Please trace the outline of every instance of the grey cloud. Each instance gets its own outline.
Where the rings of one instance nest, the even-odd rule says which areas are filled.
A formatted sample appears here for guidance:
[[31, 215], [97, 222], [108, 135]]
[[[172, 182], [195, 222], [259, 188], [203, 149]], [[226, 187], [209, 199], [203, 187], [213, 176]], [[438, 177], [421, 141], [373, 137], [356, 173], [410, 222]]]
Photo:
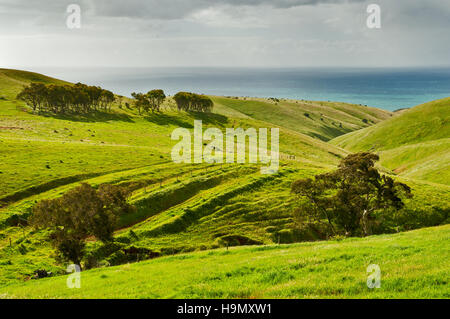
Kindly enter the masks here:
[[366, 0], [188, 0], [167, 0], [163, 1], [159, 0], [151, 0], [147, 1], [135, 0], [124, 1], [118, 0], [92, 0], [91, 3], [95, 9], [95, 13], [100, 16], [121, 17], [147, 18], [152, 19], [177, 19], [182, 18], [196, 11], [210, 7], [227, 5], [232, 6], [255, 6], [264, 5], [277, 8], [288, 8], [306, 5], [317, 5], [323, 3], [333, 3], [335, 4], [353, 2], [363, 2]]
[[[434, 0], [258, 0], [40, 0], [0, 0], [0, 36], [1, 40], [0, 61], [13, 65], [64, 65], [68, 63], [74, 66], [92, 64], [129, 66], [129, 64], [146, 66], [177, 65], [214, 65], [228, 66], [237, 64], [256, 66], [279, 65], [351, 65], [355, 64], [388, 65], [407, 65], [448, 64], [450, 16], [450, 1]], [[365, 27], [366, 12], [365, 7], [370, 3], [379, 3], [382, 10], [382, 30], [370, 30]], [[82, 9], [82, 27], [79, 31], [66, 29], [65, 18], [67, 4], [78, 3]]]
[[329, 4], [331, 3], [336, 4], [352, 2], [363, 2], [366, 0], [126, 0], [63, 0], [59, 1], [49, 0], [30, 1], [26, 0], [0, 0], [0, 12], [15, 13], [38, 13], [48, 15], [63, 13], [68, 4], [77, 3], [81, 5], [83, 9], [96, 16], [109, 17], [145, 18], [152, 19], [177, 19], [182, 18], [196, 11], [210, 7], [221, 6], [255, 6], [264, 5], [277, 8], [288, 8], [307, 5]]

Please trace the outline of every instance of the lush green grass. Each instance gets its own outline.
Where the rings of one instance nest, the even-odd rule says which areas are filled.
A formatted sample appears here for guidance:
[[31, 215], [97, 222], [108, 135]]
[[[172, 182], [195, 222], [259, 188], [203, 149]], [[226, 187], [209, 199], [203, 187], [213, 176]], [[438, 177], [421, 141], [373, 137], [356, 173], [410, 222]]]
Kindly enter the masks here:
[[[262, 244], [287, 243], [298, 241], [321, 239], [321, 233], [309, 228], [299, 231], [293, 231], [292, 212], [295, 208], [295, 201], [289, 191], [290, 185], [297, 178], [308, 177], [324, 169], [311, 166], [298, 169], [287, 166], [281, 169], [280, 174], [267, 179], [250, 166], [199, 167], [195, 168], [177, 167], [172, 164], [162, 164], [151, 168], [145, 168], [109, 174], [87, 180], [91, 184], [95, 186], [105, 182], [137, 185], [129, 200], [139, 208], [135, 214], [125, 216], [121, 221], [122, 229], [117, 231], [116, 240], [119, 245], [111, 251], [118, 251], [111, 258], [100, 253], [105, 249], [99, 242], [90, 242], [87, 249], [92, 252], [99, 252], [98, 261], [105, 259], [112, 264], [123, 262], [120, 250], [127, 247], [144, 247], [163, 254], [168, 254], [221, 247], [227, 245], [240, 245], [232, 239], [237, 236], [245, 241]], [[20, 227], [10, 227], [0, 232], [0, 260], [6, 261], [0, 271], [0, 281], [5, 283], [24, 279], [31, 275], [34, 270], [42, 268], [54, 271], [61, 271], [63, 266], [54, 262], [51, 248], [46, 237], [40, 233], [33, 233], [29, 227], [24, 227], [25, 237]], [[396, 218], [405, 224], [400, 230], [416, 228], [425, 225], [432, 226], [443, 222], [442, 211], [449, 208], [450, 188], [442, 185], [402, 180], [412, 187], [414, 198], [407, 201], [407, 210]], [[28, 211], [35, 201], [41, 198], [53, 198], [62, 194], [77, 183], [59, 187], [41, 194], [30, 197], [9, 208], [10, 214]], [[12, 238], [12, 248], [9, 247], [9, 238]], [[162, 187], [158, 182], [164, 180]], [[441, 214], [436, 209], [441, 208]]]
[[285, 100], [274, 101], [269, 99], [249, 98], [236, 98], [214, 97], [213, 99], [219, 112], [236, 116], [245, 116], [260, 120], [293, 130], [319, 139], [327, 141], [333, 138], [349, 132], [363, 128], [386, 119], [393, 115], [391, 112], [369, 107], [345, 103], [331, 102]]
[[337, 144], [351, 150], [357, 150], [374, 149], [381, 150], [392, 149], [400, 146], [441, 139], [450, 137], [450, 98], [438, 100], [426, 103], [404, 111], [388, 120], [368, 128], [344, 135], [333, 140], [333, 144]]
[[[32, 73], [0, 69], [0, 107], [0, 286], [29, 279], [35, 269], [45, 269], [61, 274], [66, 266], [56, 260], [46, 231], [35, 231], [29, 227], [11, 227], [21, 218], [26, 218], [38, 200], [57, 197], [82, 182], [87, 182], [95, 186], [105, 183], [120, 184], [130, 191], [129, 201], [137, 207], [136, 212], [121, 217], [113, 247], [106, 247], [90, 239], [87, 250], [103, 265], [124, 262], [121, 249], [129, 247], [147, 248], [162, 255], [246, 244], [270, 244], [322, 239], [321, 229], [294, 230], [292, 216], [296, 201], [289, 192], [292, 181], [332, 169], [349, 152], [323, 141], [391, 117], [390, 112], [342, 103], [281, 100], [276, 102], [265, 99], [241, 99], [213, 97], [215, 104], [214, 114], [175, 112], [171, 98], [165, 104], [163, 113], [140, 116], [134, 111], [114, 105], [111, 113], [96, 113], [87, 117], [70, 115], [34, 114], [24, 104], [14, 99], [21, 86], [32, 80], [47, 83], [62, 83], [58, 80]], [[175, 164], [170, 159], [170, 150], [177, 142], [170, 139], [171, 132], [178, 127], [192, 128], [194, 119], [202, 119], [204, 127], [217, 127], [222, 130], [228, 127], [280, 127], [280, 173], [270, 176], [260, 175], [259, 165], [237, 165]], [[236, 281], [243, 280], [241, 275], [215, 290], [201, 280], [198, 285], [177, 290], [172, 280], [167, 290], [142, 290], [139, 296], [203, 296], [210, 297], [321, 296], [329, 290], [285, 290], [276, 288], [278, 275], [264, 267], [254, 274], [245, 272], [255, 290], [240, 289]], [[450, 196], [449, 186], [413, 180], [417, 175], [406, 175], [402, 178], [413, 188], [415, 197], [407, 202], [407, 209], [396, 219], [405, 221], [400, 230], [440, 224], [445, 220]], [[263, 259], [271, 257], [269, 252], [291, 251], [294, 255], [310, 246], [306, 245], [278, 248], [247, 248], [230, 252], [217, 251], [155, 260], [142, 265], [161, 265], [166, 260], [174, 260], [214, 258], [236, 258], [236, 264], [230, 263], [231, 268], [215, 269], [217, 273], [238, 270], [248, 254]], [[419, 162], [423, 156], [414, 149], [403, 145], [404, 153], [397, 152], [390, 165], [404, 165], [414, 155]], [[442, 182], [438, 176], [445, 180], [445, 174], [426, 169], [420, 172], [420, 178]], [[448, 143], [440, 141], [439, 148], [430, 144], [437, 160], [444, 161]], [[357, 291], [341, 289], [342, 296], [363, 296]], [[259, 295], [255, 292], [262, 287], [265, 292]], [[333, 273], [332, 281], [339, 280]], [[359, 241], [349, 239], [348, 244]], [[420, 143], [436, 143], [432, 140]], [[203, 294], [200, 288], [206, 285]]]
[[[67, 276], [38, 280], [32, 280], [26, 283], [0, 288], [0, 295], [4, 298], [219, 298], [450, 298], [450, 289], [448, 271], [450, 264], [450, 251], [444, 243], [450, 239], [450, 225], [390, 235], [374, 236], [362, 239], [351, 238], [346, 240], [272, 246], [230, 248], [165, 257], [143, 262], [81, 272], [81, 289], [69, 289], [66, 285]], [[381, 288], [368, 289], [366, 282], [368, 275], [367, 268], [370, 264], [379, 265], [381, 272]]]
[[392, 169], [397, 174], [403, 176], [422, 180], [426, 180], [449, 185], [450, 181], [450, 138], [433, 141], [424, 142], [411, 145], [407, 145], [381, 152], [381, 164]]
[[[202, 119], [205, 128], [213, 126], [223, 129], [227, 127], [272, 127], [272, 124], [241, 116], [229, 108], [218, 106], [217, 113], [207, 115], [175, 112], [169, 109], [173, 101], [169, 100], [163, 113], [140, 116], [133, 110], [120, 109], [115, 105], [112, 113], [100, 113], [88, 117], [33, 114], [22, 102], [13, 100], [21, 86], [32, 80], [47, 83], [58, 83], [60, 81], [36, 74], [2, 69], [0, 87], [7, 92], [7, 100], [0, 100], [0, 173], [2, 180], [0, 187], [0, 202], [4, 203], [0, 210], [0, 258], [6, 261], [0, 272], [0, 281], [21, 280], [38, 268], [59, 269], [52, 257], [48, 241], [41, 233], [33, 233], [30, 228], [7, 227], [18, 218], [25, 218], [30, 214], [32, 206], [41, 199], [56, 197], [85, 181], [95, 186], [104, 183], [122, 184], [132, 188], [133, 192], [129, 200], [139, 208], [135, 214], [122, 218], [121, 227], [132, 227], [138, 234], [149, 231], [149, 224], [156, 223], [150, 230], [178, 227], [180, 217], [189, 220], [188, 231], [173, 232], [153, 241], [149, 235], [134, 243], [161, 250], [192, 250], [200, 246], [215, 247], [220, 238], [212, 232], [212, 224], [204, 224], [198, 220], [205, 220], [218, 210], [218, 206], [209, 206], [204, 219], [198, 216], [191, 220], [192, 214], [183, 214], [186, 207], [195, 207], [200, 212], [205, 206], [203, 202], [218, 196], [224, 201], [240, 197], [232, 191], [235, 184], [245, 186], [248, 194], [264, 186], [266, 193], [280, 187], [267, 180], [260, 183], [259, 165], [249, 166], [242, 171], [239, 166], [217, 165], [206, 169], [209, 165], [189, 165], [172, 163], [169, 156], [171, 148], [177, 142], [169, 139], [173, 129], [180, 126], [192, 129], [194, 119]], [[309, 174], [333, 167], [346, 153], [338, 148], [290, 129], [280, 128], [280, 145], [282, 166], [300, 168]], [[264, 243], [272, 242], [273, 233], [258, 230], [258, 212], [253, 212], [255, 221], [244, 227], [243, 223], [229, 224], [237, 212], [221, 217], [225, 228], [223, 235], [239, 234]], [[279, 217], [282, 221], [278, 229], [283, 229], [290, 221], [287, 207]], [[283, 184], [283, 199], [289, 196], [289, 183], [294, 179], [291, 175], [288, 182]], [[153, 206], [156, 199], [166, 204], [157, 209]], [[262, 223], [269, 227], [273, 221], [265, 221], [261, 213]], [[244, 205], [247, 199], [243, 198], [240, 205]], [[9, 249], [10, 238], [13, 245]]]
[[0, 97], [4, 97], [10, 100], [14, 100], [16, 96], [19, 92], [23, 86], [27, 85], [31, 82], [38, 82], [46, 84], [68, 84], [68, 82], [53, 78], [37, 73], [19, 70], [10, 69], [6, 69], [0, 68]]
[[450, 185], [450, 97], [424, 104], [402, 112], [390, 119], [373, 126], [332, 139], [331, 143], [353, 152], [365, 150], [380, 151], [381, 164], [396, 173], [405, 176]]
[[[133, 111], [114, 107], [113, 113], [100, 113], [87, 117], [61, 116], [41, 116], [33, 114], [23, 103], [14, 100], [0, 101], [0, 172], [3, 182], [0, 186], [0, 203], [2, 198], [56, 180], [84, 174], [99, 174], [119, 169], [130, 169], [169, 160], [171, 148], [177, 142], [170, 139], [171, 132], [178, 127], [192, 128], [194, 119], [202, 119], [205, 128], [213, 126], [223, 129], [227, 127], [272, 127], [272, 124], [247, 118], [235, 118], [217, 114], [198, 114], [182, 113], [166, 110], [162, 114], [138, 115]], [[338, 157], [346, 154], [335, 147], [289, 129], [281, 128], [280, 149], [285, 154], [296, 155], [301, 160], [320, 162], [325, 165], [334, 164]], [[40, 79], [38, 75], [32, 76], [27, 73], [13, 72], [15, 78], [5, 77], [12, 72], [3, 71], [3, 77], [0, 83], [0, 87], [6, 86], [16, 94], [20, 88], [15, 79], [33, 78]], [[42, 75], [42, 81], [47, 83], [51, 80]], [[170, 99], [166, 105], [173, 103]]]

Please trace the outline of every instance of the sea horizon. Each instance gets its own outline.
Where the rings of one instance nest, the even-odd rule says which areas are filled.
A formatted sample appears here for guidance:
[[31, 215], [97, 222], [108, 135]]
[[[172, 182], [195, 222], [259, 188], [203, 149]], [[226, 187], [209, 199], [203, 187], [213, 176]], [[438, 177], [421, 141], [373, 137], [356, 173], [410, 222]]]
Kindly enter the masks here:
[[121, 95], [130, 96], [132, 92], [146, 92], [152, 89], [161, 88], [170, 96], [180, 91], [190, 91], [206, 95], [276, 98], [341, 102], [371, 106], [391, 111], [415, 106], [420, 104], [450, 96], [450, 67], [397, 67], [393, 68], [349, 67], [297, 67], [293, 68], [259, 67], [105, 67], [84, 67], [72, 68], [50, 67], [28, 67], [27, 71], [37, 72], [71, 82], [81, 82], [91, 85], [99, 85]]

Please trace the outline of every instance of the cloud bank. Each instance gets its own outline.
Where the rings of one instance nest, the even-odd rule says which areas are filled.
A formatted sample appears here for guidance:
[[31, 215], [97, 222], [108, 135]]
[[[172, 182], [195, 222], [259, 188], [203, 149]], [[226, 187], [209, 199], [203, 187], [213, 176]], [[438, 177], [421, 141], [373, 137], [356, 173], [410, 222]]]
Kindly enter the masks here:
[[[449, 65], [448, 54], [450, 50], [450, 3], [438, 0], [374, 0], [233, 0], [72, 0], [50, 1], [0, 0], [0, 66], [237, 66], [416, 66]], [[82, 29], [69, 31], [65, 23], [67, 17], [66, 8], [71, 3], [78, 3], [82, 10]], [[368, 29], [365, 22], [367, 17], [366, 6], [375, 2], [381, 6], [382, 28], [377, 30]]]

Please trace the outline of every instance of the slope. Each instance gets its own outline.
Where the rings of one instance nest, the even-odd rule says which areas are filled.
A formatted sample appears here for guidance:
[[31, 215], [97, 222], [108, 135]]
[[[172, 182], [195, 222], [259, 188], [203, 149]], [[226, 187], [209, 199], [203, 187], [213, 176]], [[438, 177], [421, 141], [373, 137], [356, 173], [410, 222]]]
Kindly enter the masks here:
[[[121, 220], [121, 227], [134, 227], [140, 238], [135, 244], [168, 251], [193, 250], [203, 245], [210, 247], [221, 245], [232, 236], [237, 235], [262, 243], [272, 242], [276, 238], [264, 228], [279, 223], [275, 230], [282, 230], [291, 222], [287, 207], [277, 216], [282, 199], [289, 196], [289, 185], [295, 175], [302, 176], [329, 169], [347, 153], [338, 148], [295, 131], [280, 127], [281, 171], [287, 171], [281, 185], [261, 177], [258, 165], [240, 169], [240, 165], [190, 165], [173, 163], [170, 158], [171, 149], [177, 142], [170, 139], [172, 130], [179, 127], [193, 128], [194, 119], [202, 119], [204, 128], [217, 127], [223, 130], [228, 127], [272, 127], [272, 124], [233, 114], [227, 116], [215, 113], [205, 114], [178, 112], [172, 110], [173, 102], [170, 98], [164, 106], [164, 113], [139, 115], [136, 110], [114, 105], [112, 112], [95, 114], [87, 116], [45, 114], [41, 115], [34, 114], [23, 102], [15, 100], [15, 95], [30, 79], [50, 83], [64, 83], [47, 77], [22, 71], [2, 70], [1, 92], [9, 92], [0, 102], [0, 227], [0, 259], [5, 261], [0, 270], [0, 283], [28, 278], [36, 268], [61, 270], [50, 256], [52, 251], [44, 232], [36, 232], [30, 227], [23, 227], [23, 220], [30, 215], [32, 206], [41, 199], [57, 197], [84, 181], [96, 186], [102, 183], [122, 184], [131, 192], [130, 200], [140, 208], [137, 213]], [[266, 193], [280, 189], [283, 195], [262, 210], [253, 212], [253, 217], [247, 217], [246, 225], [231, 222], [240, 211], [239, 206], [252, 199], [252, 192], [263, 194], [261, 187]], [[211, 224], [201, 222], [213, 217], [220, 209], [210, 205], [202, 216], [184, 213], [190, 208], [203, 209], [209, 200], [220, 197], [222, 202], [236, 200], [235, 205], [219, 218], [224, 229], [221, 235], [214, 233]], [[175, 217], [184, 221], [182, 227], [157, 241], [147, 233], [156, 229], [173, 229], [180, 226]], [[155, 198], [167, 204], [155, 210], [152, 202]], [[197, 234], [190, 242], [184, 240], [187, 236], [186, 228]], [[244, 187], [232, 192], [234, 184]], [[238, 198], [245, 189], [247, 198]], [[272, 216], [267, 217], [267, 212], [273, 212]]]
[[[5, 100], [0, 100], [0, 200], [0, 284], [29, 279], [35, 269], [46, 269], [58, 274], [64, 273], [64, 265], [55, 262], [47, 231], [34, 231], [24, 221], [37, 201], [57, 197], [85, 181], [96, 187], [102, 183], [120, 184], [129, 191], [129, 199], [137, 208], [137, 212], [121, 218], [113, 246], [106, 254], [103, 245], [94, 241], [89, 242], [88, 253], [95, 267], [136, 261], [136, 255], [127, 256], [124, 251], [136, 249], [150, 250], [155, 254], [165, 255], [202, 249], [251, 244], [289, 243], [304, 240], [316, 240], [321, 238], [321, 229], [294, 231], [292, 217], [295, 201], [289, 191], [292, 181], [332, 169], [348, 152], [312, 136], [328, 130], [321, 120], [311, 120], [314, 126], [301, 122], [295, 127], [289, 113], [265, 113], [264, 117], [256, 119], [228, 106], [229, 98], [223, 105], [219, 97], [214, 97], [217, 106], [214, 113], [206, 114], [179, 112], [173, 110], [173, 102], [169, 97], [162, 113], [139, 115], [136, 110], [114, 104], [112, 112], [101, 112], [86, 116], [43, 114], [33, 114], [23, 102], [15, 101], [13, 93]], [[204, 127], [231, 128], [280, 127], [280, 173], [267, 177], [259, 173], [259, 165], [238, 165], [176, 164], [171, 161], [170, 152], [175, 142], [169, 137], [175, 128], [184, 127], [192, 130], [194, 119], [202, 119]], [[405, 229], [441, 224], [448, 204], [449, 188], [443, 185], [409, 182], [416, 196], [407, 206]], [[55, 81], [39, 75], [11, 71], [4, 81], [11, 92], [17, 92], [28, 78]], [[337, 118], [353, 112], [350, 105], [345, 112], [336, 110], [343, 106], [339, 103], [311, 103], [318, 108], [323, 107], [328, 114], [335, 113]], [[362, 114], [347, 115], [349, 129], [360, 127]], [[254, 101], [238, 100], [239, 107], [244, 113], [253, 108]], [[292, 105], [294, 114], [296, 101], [288, 101]], [[367, 124], [378, 119], [375, 115]], [[342, 134], [339, 129], [332, 134]]]
[[[362, 239], [347, 239], [340, 241], [331, 241], [285, 245], [257, 247], [242, 247], [170, 256], [142, 262], [82, 272], [81, 279], [81, 289], [68, 289], [66, 285], [67, 276], [63, 276], [7, 286], [0, 289], [0, 296], [4, 298], [449, 298], [450, 288], [448, 284], [448, 270], [450, 266], [450, 251], [441, 243], [449, 239], [450, 233], [449, 225], [390, 235], [373, 236]], [[381, 272], [381, 289], [369, 289], [366, 283], [368, 274], [366, 270], [369, 264], [379, 265]]]
[[396, 173], [406, 177], [421, 179], [444, 184], [450, 184], [450, 97], [417, 106], [376, 125], [332, 139], [331, 144], [341, 147], [353, 152], [360, 151], [380, 151], [381, 164]]
[[0, 68], [0, 97], [7, 98], [13, 100], [23, 86], [28, 84], [32, 82], [37, 82], [47, 84], [69, 84], [68, 82], [57, 79], [50, 77], [37, 73], [19, 70], [9, 69], [4, 69]]
[[304, 101], [277, 99], [214, 97], [214, 101], [219, 111], [231, 110], [235, 114], [261, 120], [278, 126], [285, 127], [321, 140], [326, 141], [346, 133], [366, 127], [384, 120], [392, 116], [391, 112], [369, 107], [351, 104], [334, 102]]

